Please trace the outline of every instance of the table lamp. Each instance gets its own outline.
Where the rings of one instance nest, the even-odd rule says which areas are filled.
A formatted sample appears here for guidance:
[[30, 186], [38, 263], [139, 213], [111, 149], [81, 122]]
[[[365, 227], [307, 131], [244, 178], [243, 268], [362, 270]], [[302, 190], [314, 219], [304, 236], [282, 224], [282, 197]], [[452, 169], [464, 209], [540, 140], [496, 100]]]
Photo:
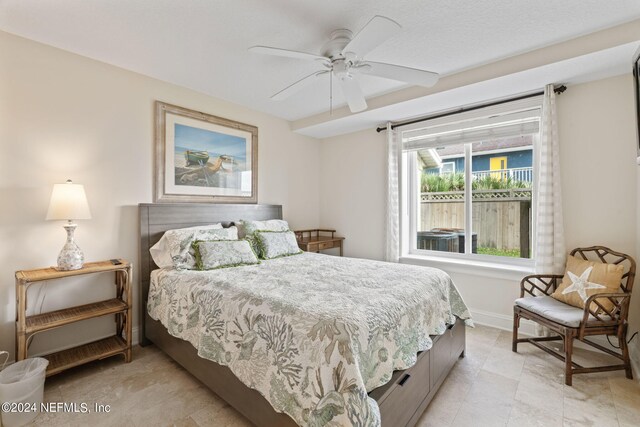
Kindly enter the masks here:
[[47, 213], [46, 220], [67, 220], [68, 222], [64, 227], [67, 233], [67, 240], [58, 257], [57, 264], [59, 270], [76, 270], [82, 268], [84, 261], [84, 255], [74, 240], [74, 232], [77, 226], [72, 220], [87, 219], [92, 219], [83, 185], [73, 183], [70, 179], [63, 184], [55, 184], [52, 193], [50, 203]]

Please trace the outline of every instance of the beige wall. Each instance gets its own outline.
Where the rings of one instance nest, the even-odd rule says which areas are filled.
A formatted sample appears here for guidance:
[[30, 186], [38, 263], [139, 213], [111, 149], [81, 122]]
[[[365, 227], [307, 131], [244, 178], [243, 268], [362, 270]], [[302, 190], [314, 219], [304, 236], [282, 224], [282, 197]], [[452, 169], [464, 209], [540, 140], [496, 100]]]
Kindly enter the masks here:
[[[76, 238], [88, 261], [122, 257], [138, 263], [137, 203], [152, 202], [153, 102], [159, 100], [255, 125], [259, 127], [259, 202], [283, 204], [285, 218], [295, 227], [315, 227], [319, 222], [319, 173], [320, 141], [290, 132], [288, 122], [221, 100], [11, 35], [0, 32], [0, 346], [13, 352], [15, 307], [13, 278], [15, 270], [53, 265], [65, 238], [61, 223], [44, 221], [52, 186], [69, 178], [85, 185], [93, 219], [79, 222]], [[69, 281], [49, 283], [43, 310], [107, 297], [114, 290], [108, 284], [110, 277], [89, 281], [93, 286], [84, 286], [88, 282]], [[65, 346], [108, 333], [113, 324], [112, 320], [99, 320], [50, 332], [36, 338], [30, 351], [35, 353], [50, 346]]]
[[[636, 126], [632, 75], [630, 74], [571, 87], [558, 98], [558, 115], [561, 156], [564, 221], [567, 249], [600, 244], [631, 255], [637, 259], [637, 199]], [[630, 311], [630, 330], [635, 331], [640, 329], [640, 292], [635, 292]]]
[[[637, 247], [637, 188], [635, 156], [635, 127], [633, 103], [633, 87], [631, 74], [573, 86], [557, 98], [562, 167], [566, 240], [567, 248], [583, 245], [603, 244], [635, 256], [640, 251]], [[321, 221], [324, 226], [335, 227], [347, 237], [345, 241], [345, 255], [383, 259], [385, 171], [385, 135], [368, 130], [323, 140], [321, 152]], [[450, 273], [470, 307], [477, 313], [493, 315], [501, 325], [509, 325], [513, 301], [518, 295], [518, 279], [512, 273], [493, 278], [494, 273], [466, 274], [459, 268], [443, 267]], [[632, 305], [632, 331], [640, 329], [640, 292], [636, 292]]]
[[345, 255], [360, 258], [382, 259], [384, 255], [384, 239], [385, 195], [386, 133], [378, 133], [373, 129], [323, 140], [320, 159], [321, 171], [321, 199], [320, 220], [323, 227], [335, 228], [339, 234], [346, 238], [344, 244]]

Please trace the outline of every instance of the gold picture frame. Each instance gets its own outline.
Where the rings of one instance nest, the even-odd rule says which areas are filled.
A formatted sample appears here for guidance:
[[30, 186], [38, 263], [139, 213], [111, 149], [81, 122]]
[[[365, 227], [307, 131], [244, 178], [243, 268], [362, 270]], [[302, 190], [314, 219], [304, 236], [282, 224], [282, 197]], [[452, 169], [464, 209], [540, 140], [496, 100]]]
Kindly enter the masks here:
[[253, 204], [257, 203], [258, 127], [162, 102], [155, 101], [155, 151], [154, 174], [154, 203], [186, 203], [242, 203]]

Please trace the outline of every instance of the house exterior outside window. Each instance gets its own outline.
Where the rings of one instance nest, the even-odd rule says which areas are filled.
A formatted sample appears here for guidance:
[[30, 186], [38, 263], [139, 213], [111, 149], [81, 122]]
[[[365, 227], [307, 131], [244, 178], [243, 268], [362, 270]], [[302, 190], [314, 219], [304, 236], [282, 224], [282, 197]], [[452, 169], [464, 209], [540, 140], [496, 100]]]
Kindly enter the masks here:
[[405, 211], [402, 236], [408, 254], [441, 256], [453, 258], [471, 258], [483, 261], [512, 264], [528, 265], [532, 262], [534, 205], [536, 174], [535, 160], [538, 141], [541, 111], [539, 104], [533, 103], [523, 108], [477, 119], [441, 122], [429, 127], [403, 132], [403, 171], [405, 187]]
[[[511, 138], [501, 141], [488, 141], [477, 147], [473, 154], [472, 169], [473, 178], [476, 179], [491, 176], [505, 179], [510, 178], [517, 181], [532, 182], [533, 176], [533, 135], [525, 135], [520, 137]], [[464, 170], [464, 148], [459, 146], [448, 146], [435, 149], [442, 161], [442, 167], [425, 168], [424, 173], [431, 174], [455, 173]]]

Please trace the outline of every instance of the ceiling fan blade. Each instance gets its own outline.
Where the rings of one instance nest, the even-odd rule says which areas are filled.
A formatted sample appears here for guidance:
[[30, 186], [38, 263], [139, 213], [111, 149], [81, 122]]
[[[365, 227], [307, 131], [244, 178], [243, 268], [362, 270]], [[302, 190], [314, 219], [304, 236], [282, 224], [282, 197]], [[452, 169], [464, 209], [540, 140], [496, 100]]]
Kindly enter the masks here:
[[286, 57], [298, 59], [313, 60], [317, 60], [325, 62], [330, 62], [329, 58], [309, 53], [279, 48], [264, 46], [253, 46], [248, 49], [251, 52], [264, 54], [276, 56]]
[[380, 77], [427, 87], [432, 87], [438, 80], [440, 76], [436, 73], [419, 69], [384, 63], [367, 61], [362, 63], [362, 66], [355, 68], [360, 72]]
[[342, 51], [343, 54], [350, 52], [355, 54], [361, 58], [388, 39], [397, 33], [402, 28], [398, 23], [388, 18], [382, 16], [376, 15], [361, 29]]
[[316, 80], [315, 78], [321, 75], [328, 73], [330, 71], [326, 71], [322, 70], [309, 75], [295, 82], [272, 96], [271, 95], [271, 99], [277, 101], [282, 100], [290, 96], [296, 92], [309, 85], [315, 82]]
[[338, 79], [340, 83], [343, 93], [346, 99], [349, 106], [351, 112], [354, 113], [362, 111], [367, 109], [367, 104], [364, 96], [357, 81], [351, 76], [346, 76], [343, 78]]

